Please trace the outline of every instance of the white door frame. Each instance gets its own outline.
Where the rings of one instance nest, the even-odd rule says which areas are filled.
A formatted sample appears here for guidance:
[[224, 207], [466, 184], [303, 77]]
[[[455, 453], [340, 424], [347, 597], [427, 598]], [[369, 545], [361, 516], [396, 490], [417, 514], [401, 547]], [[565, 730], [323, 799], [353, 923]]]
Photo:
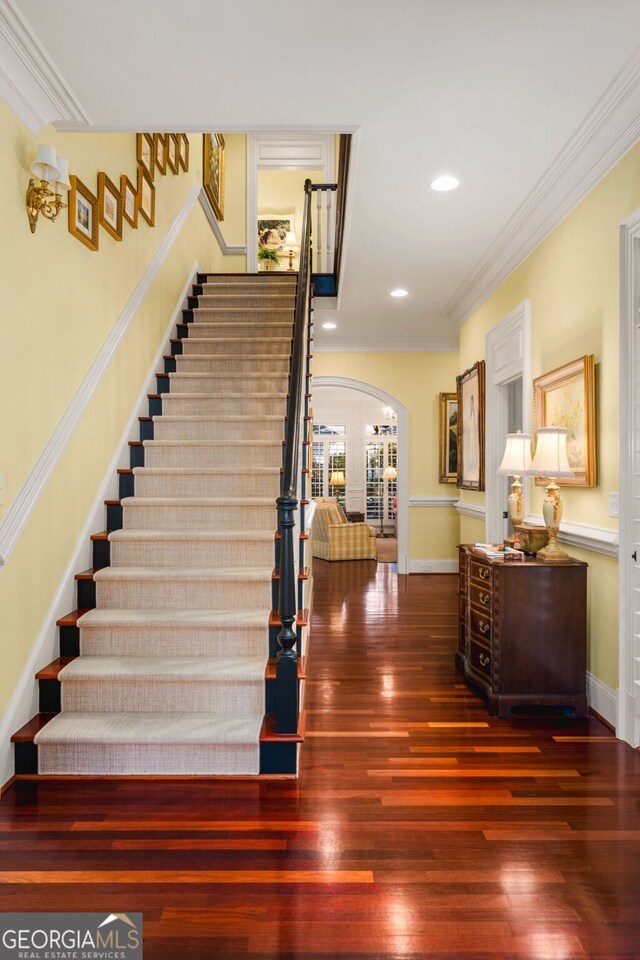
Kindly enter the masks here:
[[633, 614], [633, 568], [632, 564], [634, 511], [633, 454], [634, 410], [634, 378], [636, 390], [640, 382], [640, 376], [634, 376], [635, 329], [640, 308], [640, 207], [620, 225], [620, 341], [619, 345], [620, 363], [619, 379], [620, 389], [620, 415], [619, 436], [620, 452], [619, 475], [619, 550], [618, 554], [619, 612], [618, 658], [619, 676], [617, 695], [617, 736], [634, 747], [638, 746], [640, 734], [636, 720], [636, 700], [640, 694], [634, 683]]
[[405, 574], [409, 573], [408, 556], [408, 469], [409, 463], [408, 440], [408, 408], [394, 396], [376, 386], [346, 377], [330, 376], [314, 376], [311, 383], [317, 387], [332, 387], [356, 390], [380, 401], [384, 405], [390, 406], [397, 413], [397, 468], [398, 472], [397, 485], [398, 507], [397, 513], [398, 531], [398, 574]]
[[[523, 386], [523, 433], [531, 433], [532, 386], [531, 379], [531, 301], [527, 299], [522, 302], [486, 335], [486, 355], [485, 458], [486, 527], [485, 534], [487, 542], [496, 543], [502, 541], [505, 535], [505, 522], [503, 515], [507, 505], [508, 478], [497, 473], [503, 456], [509, 421], [508, 394], [507, 384], [522, 376]], [[522, 485], [528, 493], [526, 477]]]

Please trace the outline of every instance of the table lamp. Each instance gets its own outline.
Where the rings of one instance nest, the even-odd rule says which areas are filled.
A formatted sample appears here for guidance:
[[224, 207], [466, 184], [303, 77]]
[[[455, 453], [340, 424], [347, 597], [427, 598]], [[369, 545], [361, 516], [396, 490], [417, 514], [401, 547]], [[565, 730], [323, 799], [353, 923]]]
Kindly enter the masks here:
[[530, 475], [549, 479], [546, 489], [546, 495], [543, 501], [543, 517], [549, 533], [549, 544], [536, 554], [537, 558], [548, 562], [568, 560], [570, 556], [558, 546], [557, 539], [562, 513], [562, 504], [559, 488], [555, 480], [562, 478], [571, 479], [574, 475], [568, 460], [567, 443], [567, 428], [548, 427], [537, 430], [535, 452], [530, 469], [526, 472]]
[[[523, 523], [525, 512], [525, 506], [521, 480], [521, 475], [527, 475], [531, 467], [531, 435], [518, 432], [507, 435], [505, 449], [502, 461], [498, 470], [499, 474], [513, 477], [511, 488], [511, 493], [508, 498], [508, 514], [514, 528], [518, 525]], [[512, 537], [506, 539], [515, 545], [518, 540], [517, 529]]]

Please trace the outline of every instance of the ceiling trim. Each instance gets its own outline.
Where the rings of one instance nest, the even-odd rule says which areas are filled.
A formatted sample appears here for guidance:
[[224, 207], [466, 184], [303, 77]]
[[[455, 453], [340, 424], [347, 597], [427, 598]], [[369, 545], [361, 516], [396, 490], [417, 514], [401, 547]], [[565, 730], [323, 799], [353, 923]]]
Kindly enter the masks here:
[[640, 46], [620, 70], [560, 152], [540, 178], [469, 275], [446, 305], [444, 311], [445, 316], [461, 325], [591, 190], [640, 138]]
[[37, 135], [42, 126], [57, 120], [67, 120], [91, 124], [90, 117], [30, 26], [12, 0], [0, 0], [0, 93], [33, 134]]
[[[314, 352], [405, 352], [409, 353], [420, 352], [459, 352], [459, 336], [449, 337], [434, 337], [403, 339], [382, 337], [374, 338], [340, 339], [331, 343], [330, 338], [319, 340], [317, 334], [314, 339]], [[316, 326], [321, 322], [316, 319]]]

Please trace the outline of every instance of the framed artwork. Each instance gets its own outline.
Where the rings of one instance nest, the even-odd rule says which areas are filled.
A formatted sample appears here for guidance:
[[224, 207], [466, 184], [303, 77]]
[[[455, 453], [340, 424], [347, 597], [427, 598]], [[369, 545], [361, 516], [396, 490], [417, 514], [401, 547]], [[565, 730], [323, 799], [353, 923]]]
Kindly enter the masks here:
[[457, 384], [458, 423], [457, 444], [457, 487], [463, 489], [481, 491], [485, 489], [484, 483], [485, 407], [485, 361], [478, 361], [472, 367], [456, 378]]
[[258, 247], [271, 247], [278, 250], [284, 250], [287, 231], [294, 231], [295, 217], [294, 213], [289, 214], [263, 214], [258, 216], [257, 225], [257, 229]]
[[155, 157], [154, 138], [152, 134], [144, 133], [139, 133], [136, 138], [137, 142], [137, 158], [138, 162], [147, 173], [152, 181], [154, 177]]
[[138, 213], [137, 188], [124, 173], [121, 177], [120, 191], [122, 198], [122, 213], [124, 218], [133, 228], [137, 228], [138, 222]]
[[216, 218], [221, 222], [224, 218], [224, 137], [220, 134], [203, 134], [203, 184], [205, 192], [213, 208]]
[[154, 152], [155, 164], [158, 170], [164, 175], [166, 175], [167, 163], [167, 135], [155, 133], [154, 136]]
[[166, 134], [166, 141], [167, 153], [166, 157], [168, 166], [175, 175], [179, 172], [179, 145], [178, 136], [175, 134]]
[[457, 393], [440, 393], [439, 466], [439, 483], [457, 483], [457, 472], [458, 455], [457, 448], [458, 426], [458, 404]]
[[138, 207], [139, 214], [143, 217], [150, 226], [154, 226], [155, 216], [155, 189], [154, 185], [142, 167], [138, 167], [138, 183], [137, 187]]
[[[593, 355], [585, 355], [534, 380], [534, 428], [558, 426], [568, 429], [567, 447], [569, 463], [575, 474], [572, 479], [557, 479], [557, 484], [564, 486], [594, 486], [596, 482], [595, 384], [595, 363]], [[547, 485], [548, 479], [536, 478], [536, 485]]]
[[178, 135], [179, 137], [179, 162], [181, 167], [184, 172], [188, 172], [189, 166], [189, 140], [186, 134], [183, 133]]
[[71, 188], [69, 192], [68, 219], [68, 231], [93, 251], [97, 251], [99, 246], [98, 227], [98, 199], [78, 178], [72, 175], [70, 179]]
[[98, 217], [100, 223], [115, 240], [122, 240], [122, 197], [120, 191], [104, 172], [98, 172]]

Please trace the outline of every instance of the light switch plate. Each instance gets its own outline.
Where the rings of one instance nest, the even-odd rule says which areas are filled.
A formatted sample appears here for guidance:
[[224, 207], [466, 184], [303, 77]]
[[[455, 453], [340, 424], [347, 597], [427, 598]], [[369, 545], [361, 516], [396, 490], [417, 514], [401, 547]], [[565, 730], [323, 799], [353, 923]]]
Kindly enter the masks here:
[[619, 492], [611, 492], [608, 494], [609, 504], [609, 516], [614, 517], [619, 517]]

